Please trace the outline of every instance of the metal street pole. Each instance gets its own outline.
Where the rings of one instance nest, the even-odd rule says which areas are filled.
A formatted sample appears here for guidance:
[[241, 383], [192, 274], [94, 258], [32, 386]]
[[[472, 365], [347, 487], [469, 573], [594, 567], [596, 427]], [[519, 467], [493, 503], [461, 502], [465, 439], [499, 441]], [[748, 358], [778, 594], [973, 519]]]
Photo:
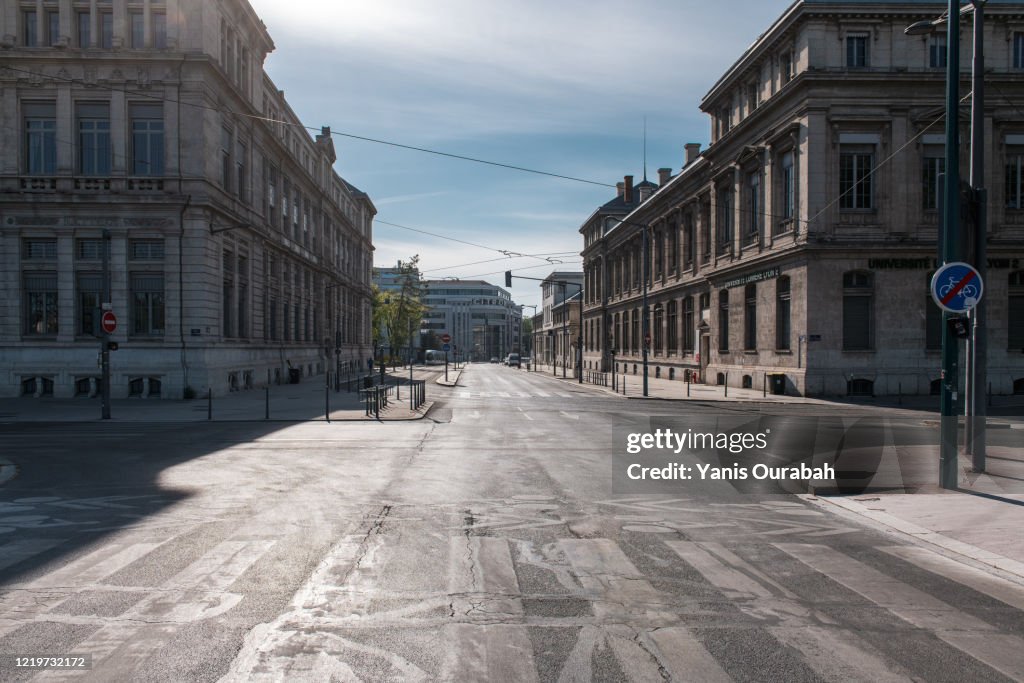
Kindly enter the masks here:
[[648, 360], [648, 349], [647, 336], [649, 332], [649, 317], [647, 297], [648, 293], [648, 278], [650, 269], [648, 247], [648, 226], [644, 225], [642, 229], [642, 242], [643, 260], [642, 277], [643, 281], [642, 290], [642, 353], [643, 373], [642, 396], [649, 397]]
[[[984, 106], [984, 0], [971, 0], [974, 7], [972, 77], [970, 184], [974, 192], [974, 264], [983, 283], [987, 275], [987, 191], [985, 187], [984, 170], [985, 157], [984, 150], [985, 129]], [[987, 348], [986, 305], [983, 297], [972, 310], [971, 369], [967, 424], [968, 434], [967, 447], [972, 456], [974, 472], [984, 472], [986, 467], [986, 415], [985, 387], [987, 382]]]
[[[959, 129], [959, 0], [949, 0], [947, 22], [946, 121], [945, 158], [945, 179], [943, 213], [942, 256], [943, 263], [949, 263], [957, 260], [960, 210], [959, 203], [960, 190], [958, 133]], [[958, 483], [957, 420], [955, 407], [958, 381], [958, 341], [947, 324], [951, 314], [943, 311], [941, 393], [940, 408], [940, 487], [947, 489], [956, 489]]]
[[103, 311], [111, 310], [110, 255], [111, 235], [109, 230], [102, 230], [102, 239], [103, 298], [101, 303], [100, 324], [102, 333], [101, 338], [102, 342], [101, 353], [101, 419], [106, 420], [111, 419], [110, 354], [109, 344], [110, 336], [104, 328], [102, 322]]
[[563, 378], [566, 378], [566, 362], [567, 364], [566, 348], [568, 340], [568, 317], [567, 313], [568, 309], [568, 304], [566, 296], [566, 283], [562, 283], [561, 286], [563, 298], [562, 303], [563, 326], [562, 339]]

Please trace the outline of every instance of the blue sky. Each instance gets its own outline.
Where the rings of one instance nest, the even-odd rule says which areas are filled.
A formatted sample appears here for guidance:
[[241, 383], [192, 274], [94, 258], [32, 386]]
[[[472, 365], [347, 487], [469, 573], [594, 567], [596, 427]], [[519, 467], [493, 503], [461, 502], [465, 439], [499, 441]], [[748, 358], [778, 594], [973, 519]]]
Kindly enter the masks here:
[[[536, 258], [518, 258], [464, 266], [471, 262], [503, 257], [498, 253], [377, 223], [374, 230], [375, 265], [388, 265], [418, 252], [426, 276], [481, 277], [501, 286], [506, 268], [525, 276], [542, 277], [552, 270], [577, 270], [582, 242], [577, 228], [595, 208], [615, 195], [614, 184], [626, 174], [643, 175], [643, 123], [646, 116], [648, 177], [656, 181], [658, 167], [681, 168], [685, 142], [708, 142], [709, 125], [697, 104], [714, 82], [790, 3], [771, 0], [731, 0], [714, 3], [685, 0], [654, 0], [646, 3], [467, 0], [381, 0], [375, 3], [331, 0], [250, 0], [277, 44], [265, 67], [300, 118], [310, 126], [330, 125], [333, 130], [606, 183], [609, 187], [529, 174], [355, 140], [336, 138], [337, 172], [370, 195], [378, 209], [379, 219], [498, 249], [527, 254], [570, 252], [562, 265], [549, 266]], [[512, 295], [517, 304], [540, 304], [538, 283], [513, 280]]]

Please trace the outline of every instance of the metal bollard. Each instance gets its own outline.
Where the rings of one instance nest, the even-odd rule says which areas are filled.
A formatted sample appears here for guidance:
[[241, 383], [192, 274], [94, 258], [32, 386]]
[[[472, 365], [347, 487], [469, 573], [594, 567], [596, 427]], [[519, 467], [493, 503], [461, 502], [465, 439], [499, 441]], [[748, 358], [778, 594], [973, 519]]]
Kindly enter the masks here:
[[330, 373], [327, 373], [325, 384], [325, 419], [327, 423], [330, 423]]
[[728, 395], [728, 373], [724, 373], [724, 396], [727, 397]]
[[687, 371], [686, 379], [687, 381], [687, 397], [689, 398], [691, 395], [690, 390], [691, 392], [691, 375], [689, 371]]

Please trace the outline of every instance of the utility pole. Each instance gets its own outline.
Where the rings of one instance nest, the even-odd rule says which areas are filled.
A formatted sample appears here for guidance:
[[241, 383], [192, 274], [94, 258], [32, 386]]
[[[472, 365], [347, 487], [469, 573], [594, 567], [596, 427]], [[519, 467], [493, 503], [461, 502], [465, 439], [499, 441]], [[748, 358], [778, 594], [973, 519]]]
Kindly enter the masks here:
[[643, 224], [642, 229], [643, 270], [642, 275], [643, 280], [642, 289], [642, 352], [643, 374], [642, 396], [649, 397], [648, 367], [649, 351], [648, 337], [650, 328], [649, 324], [648, 295], [648, 282], [650, 267], [650, 262], [648, 240], [648, 226]]
[[[973, 35], [970, 184], [973, 192], [974, 224], [973, 238], [974, 264], [983, 283], [987, 276], [987, 191], [985, 187], [984, 170], [985, 157], [984, 152], [984, 0], [973, 0]], [[985, 396], [987, 377], [987, 350], [986, 303], [983, 297], [971, 311], [972, 333], [969, 356], [971, 372], [968, 378], [969, 392], [967, 397], [966, 446], [968, 453], [972, 455], [972, 463], [974, 472], [984, 472], [986, 468], [986, 422], [987, 410]]]
[[[958, 0], [949, 0], [947, 19], [946, 121], [944, 203], [943, 207], [942, 260], [944, 264], [957, 261], [960, 219], [959, 128], [959, 32], [960, 10]], [[944, 311], [942, 333], [942, 362], [940, 412], [940, 486], [945, 489], [956, 489], [958, 484], [958, 456], [956, 404], [958, 381], [958, 339], [953, 335], [948, 322], [951, 314]]]

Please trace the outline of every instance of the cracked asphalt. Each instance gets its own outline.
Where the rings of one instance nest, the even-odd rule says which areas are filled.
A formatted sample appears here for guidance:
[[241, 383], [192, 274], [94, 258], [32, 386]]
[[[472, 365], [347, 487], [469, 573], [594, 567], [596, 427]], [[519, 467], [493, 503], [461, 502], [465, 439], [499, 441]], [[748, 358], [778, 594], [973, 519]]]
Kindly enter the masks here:
[[[425, 421], [395, 423], [197, 424], [191, 425], [103, 424], [1, 425], [0, 446], [19, 474], [0, 486], [0, 673], [1, 680], [306, 681], [482, 680], [596, 681], [991, 681], [1024, 680], [1024, 588], [1012, 578], [958, 562], [954, 571], [937, 551], [837, 516], [784, 488], [734, 486], [728, 482], [688, 482], [669, 493], [612, 493], [613, 421], [680, 416], [713, 419], [722, 406], [629, 401], [537, 374], [494, 365], [470, 365], [455, 388], [429, 386], [429, 398], [438, 401]], [[15, 666], [12, 655], [89, 654], [92, 668], [84, 671], [37, 671]], [[727, 408], [756, 415], [757, 403]]]

